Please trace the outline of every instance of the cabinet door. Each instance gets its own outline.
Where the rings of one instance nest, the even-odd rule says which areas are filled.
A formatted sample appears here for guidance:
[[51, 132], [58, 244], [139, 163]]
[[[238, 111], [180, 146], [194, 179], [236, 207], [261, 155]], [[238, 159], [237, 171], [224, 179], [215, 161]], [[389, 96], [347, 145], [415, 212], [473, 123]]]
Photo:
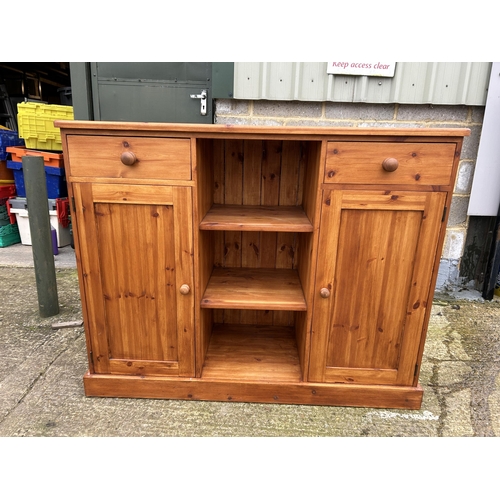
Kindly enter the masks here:
[[85, 295], [84, 303], [94, 373], [128, 374], [133, 375], [151, 374], [174, 376], [194, 376], [194, 305], [193, 272], [192, 195], [190, 187], [155, 186], [132, 186], [82, 183], [73, 185], [75, 202], [77, 242]]
[[426, 311], [430, 304], [432, 278], [447, 193], [380, 191], [330, 190], [323, 193], [316, 287], [313, 309], [313, 324], [309, 381], [338, 383], [413, 385]]

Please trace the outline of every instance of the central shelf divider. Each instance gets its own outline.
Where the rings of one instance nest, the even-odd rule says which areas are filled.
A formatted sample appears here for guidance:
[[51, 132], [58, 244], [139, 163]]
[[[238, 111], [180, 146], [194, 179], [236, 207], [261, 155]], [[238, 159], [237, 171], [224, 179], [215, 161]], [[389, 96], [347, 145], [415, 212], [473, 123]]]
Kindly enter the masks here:
[[287, 311], [306, 311], [307, 307], [300, 281], [297, 271], [292, 269], [239, 268], [214, 268], [201, 302], [201, 308], [224, 309], [282, 310]]
[[313, 232], [313, 227], [309, 219], [301, 206], [260, 206], [238, 205], [220, 205], [214, 204], [200, 223], [200, 230], [206, 230], [219, 231], [223, 230], [236, 231], [293, 232]]

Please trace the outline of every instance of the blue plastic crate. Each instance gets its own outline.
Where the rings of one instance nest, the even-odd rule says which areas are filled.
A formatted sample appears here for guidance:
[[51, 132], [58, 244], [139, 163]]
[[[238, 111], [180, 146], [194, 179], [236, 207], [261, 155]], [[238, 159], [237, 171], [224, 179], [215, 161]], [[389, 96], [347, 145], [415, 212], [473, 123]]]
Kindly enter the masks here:
[[[45, 166], [46, 182], [48, 198], [53, 199], [67, 197], [67, 187], [64, 168], [53, 167]], [[22, 162], [7, 161], [7, 168], [12, 169], [14, 174], [14, 180], [18, 197], [26, 197], [26, 193], [22, 166]]]
[[6, 148], [10, 146], [24, 146], [25, 142], [24, 139], [19, 137], [18, 132], [9, 130], [0, 129], [0, 161], [5, 161], [9, 153], [7, 153]]

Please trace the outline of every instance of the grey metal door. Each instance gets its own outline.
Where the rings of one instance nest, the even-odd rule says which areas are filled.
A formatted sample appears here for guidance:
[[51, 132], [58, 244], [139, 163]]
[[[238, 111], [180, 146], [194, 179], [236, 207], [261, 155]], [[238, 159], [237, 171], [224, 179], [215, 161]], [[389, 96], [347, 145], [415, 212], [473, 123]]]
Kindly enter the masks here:
[[[232, 73], [213, 68], [218, 63], [204, 62], [93, 62], [89, 63], [71, 63], [70, 67], [73, 92], [73, 103], [76, 119], [85, 119], [111, 121], [169, 122], [178, 123], [213, 123], [212, 98], [213, 100], [213, 80], [218, 78], [219, 74], [224, 73], [223, 81], [230, 83], [223, 90], [225, 96], [232, 97]], [[221, 86], [216, 83], [217, 89]]]

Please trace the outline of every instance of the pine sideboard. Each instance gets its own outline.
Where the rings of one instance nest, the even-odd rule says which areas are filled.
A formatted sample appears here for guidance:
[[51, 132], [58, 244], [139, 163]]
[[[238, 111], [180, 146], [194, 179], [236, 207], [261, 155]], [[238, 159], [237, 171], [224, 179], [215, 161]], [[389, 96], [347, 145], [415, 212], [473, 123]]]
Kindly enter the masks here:
[[85, 394], [95, 396], [379, 407], [420, 409], [423, 392], [418, 380], [435, 284], [463, 138], [469, 134], [468, 129], [277, 127], [72, 121], [58, 121], [61, 132], [68, 184], [88, 356], [89, 370], [84, 376]]

